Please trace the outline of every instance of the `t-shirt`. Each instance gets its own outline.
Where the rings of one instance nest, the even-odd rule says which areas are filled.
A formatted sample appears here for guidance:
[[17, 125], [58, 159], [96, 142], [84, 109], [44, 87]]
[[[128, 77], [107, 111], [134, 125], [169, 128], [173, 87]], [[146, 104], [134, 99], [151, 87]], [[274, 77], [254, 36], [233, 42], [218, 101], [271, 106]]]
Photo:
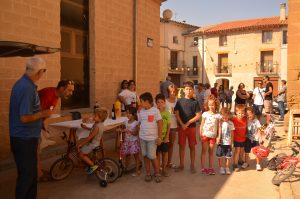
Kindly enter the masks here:
[[212, 89], [211, 87], [211, 94], [213, 94], [217, 99], [218, 97], [218, 92], [217, 88], [213, 87]]
[[204, 100], [205, 90], [202, 90], [200, 93], [197, 89], [196, 94], [196, 100], [197, 100], [200, 107], [201, 110], [204, 103]]
[[254, 103], [256, 105], [263, 105], [264, 101], [263, 97], [264, 93], [264, 88], [262, 88], [256, 87], [253, 91], [254, 96], [255, 94]]
[[[133, 122], [129, 123], [127, 119], [125, 122], [125, 126], [127, 130], [131, 132], [134, 131], [137, 126], [138, 126], [139, 122], [134, 120]], [[125, 141], [135, 141], [139, 138], [137, 136], [133, 135], [131, 134], [133, 133], [126, 133], [125, 136]]]
[[245, 142], [246, 138], [247, 121], [246, 117], [245, 117], [241, 119], [237, 118], [238, 117], [234, 117], [233, 116], [232, 121], [235, 127], [234, 134], [234, 141], [239, 142]]
[[206, 119], [205, 120], [203, 127], [203, 136], [211, 138], [216, 138], [218, 133], [218, 127], [219, 121], [221, 118], [220, 114], [218, 113], [212, 114], [208, 112], [204, 112], [202, 115], [202, 118]]
[[176, 101], [173, 103], [168, 101], [168, 98], [166, 101], [166, 110], [170, 113], [171, 119], [170, 129], [171, 128], [177, 128], [177, 121], [176, 116], [174, 110], [174, 108], [177, 102], [177, 98]]
[[286, 100], [286, 92], [287, 88], [286, 85], [283, 85], [280, 90], [279, 92], [284, 92], [282, 93], [279, 95], [278, 94], [277, 101], [280, 101], [285, 102]]
[[169, 112], [167, 111], [163, 111], [162, 113], [161, 111], [161, 116], [163, 121], [162, 134], [162, 139], [163, 141], [165, 137], [167, 132], [168, 125], [170, 125], [171, 120], [171, 116]]
[[56, 88], [54, 87], [47, 87], [38, 91], [38, 93], [40, 98], [40, 102], [41, 110], [51, 109], [50, 108], [51, 106], [55, 107], [58, 101], [59, 97], [57, 96], [56, 95]]
[[[196, 116], [196, 113], [200, 112], [200, 108], [198, 102], [194, 99], [193, 98], [189, 99], [185, 98], [182, 98], [178, 100], [175, 106], [174, 110], [179, 112], [180, 119], [181, 119], [184, 124], [188, 122], [188, 121]], [[195, 121], [194, 123], [190, 124], [189, 127], [195, 127], [196, 125]]]
[[226, 99], [229, 100], [231, 99], [232, 101], [232, 97], [234, 93], [232, 90], [227, 90], [229, 89], [225, 90]]
[[[266, 85], [265, 91], [266, 93], [269, 92], [270, 88], [272, 88], [272, 92], [273, 90], [273, 84], [270, 82], [269, 81]], [[265, 100], [272, 100], [273, 98], [273, 92], [271, 94], [269, 94], [265, 95]]]
[[140, 122], [140, 126], [139, 137], [144, 140], [156, 140], [158, 137], [158, 127], [157, 122], [162, 119], [161, 115], [158, 109], [154, 107], [149, 108], [151, 109], [141, 109], [139, 113], [138, 114], [138, 121]]
[[221, 124], [221, 137], [220, 141], [222, 145], [229, 145], [233, 144], [231, 142], [232, 139], [231, 134], [231, 132], [236, 129], [235, 128], [234, 125], [232, 121], [222, 121]]
[[225, 91], [224, 90], [220, 90], [218, 91], [219, 99], [220, 100], [225, 100]]
[[248, 120], [247, 123], [247, 135], [246, 133], [247, 138], [251, 140], [252, 141], [259, 141], [259, 135], [257, 133], [257, 129], [261, 127], [261, 125], [258, 119], [255, 119], [251, 121]]
[[132, 100], [133, 101], [136, 101], [137, 99], [137, 97], [136, 92], [131, 91], [127, 89], [124, 90], [118, 95], [124, 97], [126, 101], [126, 105], [131, 105]]
[[160, 90], [163, 95], [167, 98], [168, 96], [168, 88], [170, 84], [171, 86], [172, 82], [170, 81], [166, 80], [162, 82], [160, 86]]
[[100, 123], [95, 123], [93, 126], [91, 132], [94, 128], [98, 127], [99, 128], [99, 132], [97, 134], [93, 139], [91, 142], [91, 144], [92, 144], [96, 147], [100, 145], [100, 141], [103, 135], [104, 129], [104, 123], [102, 122], [98, 122]]
[[206, 89], [204, 95], [204, 104], [207, 100], [209, 95], [210, 97], [211, 94], [211, 90], [210, 89]]

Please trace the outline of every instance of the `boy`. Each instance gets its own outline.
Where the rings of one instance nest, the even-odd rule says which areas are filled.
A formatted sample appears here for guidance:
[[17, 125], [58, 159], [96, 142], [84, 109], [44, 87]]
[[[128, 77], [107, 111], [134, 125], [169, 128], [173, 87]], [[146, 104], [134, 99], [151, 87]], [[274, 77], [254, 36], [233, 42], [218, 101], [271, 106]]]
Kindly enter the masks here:
[[194, 92], [194, 86], [192, 82], [189, 81], [185, 83], [184, 88], [185, 97], [178, 100], [175, 107], [175, 112], [177, 120], [180, 126], [178, 135], [179, 137], [179, 146], [180, 162], [180, 166], [174, 171], [180, 171], [184, 170], [184, 161], [185, 149], [186, 139], [188, 139], [190, 151], [191, 164], [190, 167], [192, 173], [196, 173], [195, 166], [195, 155], [196, 135], [196, 121], [198, 121], [200, 117], [200, 108], [198, 102], [193, 98]]
[[138, 115], [138, 120], [140, 123], [140, 128], [139, 135], [142, 153], [144, 159], [144, 163], [146, 170], [146, 174], [145, 181], [149, 183], [152, 179], [150, 172], [150, 163], [151, 161], [154, 168], [155, 173], [154, 178], [157, 183], [161, 182], [159, 171], [159, 165], [156, 156], [157, 145], [160, 145], [162, 141], [162, 119], [159, 110], [153, 106], [153, 98], [150, 92], [145, 92], [140, 97], [140, 103], [141, 109]]
[[171, 120], [171, 116], [169, 112], [167, 111], [166, 110], [166, 105], [165, 96], [162, 94], [158, 94], [155, 98], [157, 107], [159, 110], [163, 121], [162, 132], [162, 142], [157, 148], [158, 165], [160, 165], [160, 156], [162, 156], [162, 174], [164, 177], [168, 177], [170, 175], [166, 172], [166, 168], [168, 159], [168, 147], [170, 128]]
[[[246, 134], [247, 122], [246, 113], [246, 109], [245, 105], [241, 104], [237, 104], [235, 108], [236, 116], [232, 118], [232, 121], [235, 127], [234, 134], [234, 149], [235, 147], [234, 154], [234, 161], [233, 168], [234, 170], [237, 169], [238, 162], [240, 157], [244, 158], [244, 144], [246, 140]], [[246, 166], [245, 163], [242, 166], [243, 169]]]

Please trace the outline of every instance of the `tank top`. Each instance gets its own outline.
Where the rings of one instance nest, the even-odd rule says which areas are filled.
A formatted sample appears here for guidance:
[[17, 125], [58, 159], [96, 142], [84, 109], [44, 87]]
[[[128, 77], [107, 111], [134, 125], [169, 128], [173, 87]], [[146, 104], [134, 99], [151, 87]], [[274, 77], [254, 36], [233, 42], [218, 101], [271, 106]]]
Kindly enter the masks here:
[[[239, 97], [237, 93], [240, 91], [237, 91], [236, 94], [235, 103], [238, 104], [246, 104], [246, 99], [243, 99]], [[246, 95], [246, 92], [245, 94], [241, 93], [241, 95]]]

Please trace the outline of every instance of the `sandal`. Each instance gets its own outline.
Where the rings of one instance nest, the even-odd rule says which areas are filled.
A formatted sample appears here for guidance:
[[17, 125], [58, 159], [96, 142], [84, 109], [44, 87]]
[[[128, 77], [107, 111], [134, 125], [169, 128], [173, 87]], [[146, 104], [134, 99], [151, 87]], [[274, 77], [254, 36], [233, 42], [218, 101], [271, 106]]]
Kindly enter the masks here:
[[159, 183], [163, 180], [160, 179], [160, 175], [158, 174], [157, 173], [154, 177], [156, 183]]
[[152, 181], [152, 176], [150, 174], [145, 176], [145, 181], [148, 182]]
[[177, 166], [174, 168], [175, 172], [180, 172], [184, 170], [184, 167], [178, 166]]
[[172, 163], [168, 163], [167, 166], [169, 168], [175, 169], [177, 166], [176, 165]]

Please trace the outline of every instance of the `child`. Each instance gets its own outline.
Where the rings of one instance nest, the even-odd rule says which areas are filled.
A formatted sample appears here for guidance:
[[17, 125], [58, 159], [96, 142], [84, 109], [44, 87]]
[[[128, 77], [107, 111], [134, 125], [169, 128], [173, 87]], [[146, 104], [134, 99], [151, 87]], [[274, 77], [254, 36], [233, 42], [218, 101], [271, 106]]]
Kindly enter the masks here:
[[92, 174], [98, 167], [98, 165], [95, 165], [93, 161], [89, 158], [88, 154], [93, 151], [93, 149], [100, 145], [100, 141], [102, 137], [104, 130], [104, 122], [108, 115], [108, 113], [106, 109], [96, 109], [94, 113], [94, 115], [93, 119], [95, 122], [92, 128], [88, 128], [85, 124], [81, 124], [82, 128], [90, 130], [90, 133], [88, 137], [82, 139], [77, 142], [77, 147], [79, 150], [79, 157], [90, 167], [86, 170], [88, 174]]
[[149, 183], [152, 179], [150, 172], [150, 163], [151, 161], [154, 168], [155, 173], [154, 178], [157, 183], [161, 182], [159, 171], [159, 166], [158, 161], [156, 157], [156, 153], [157, 145], [160, 145], [162, 141], [162, 119], [159, 110], [153, 106], [153, 98], [150, 92], [145, 92], [140, 97], [140, 103], [141, 109], [138, 115], [138, 120], [140, 123], [140, 127], [139, 134], [141, 146], [142, 154], [144, 158], [144, 163], [146, 170], [146, 174], [145, 181]]
[[[216, 156], [218, 157], [218, 161], [220, 174], [224, 175], [225, 173], [229, 175], [231, 172], [229, 168], [230, 162], [230, 158], [232, 157], [233, 135], [233, 130], [235, 129], [233, 123], [229, 120], [231, 116], [231, 114], [229, 108], [225, 107], [221, 109], [222, 118], [219, 124], [219, 132], [218, 136], [217, 141], [218, 146], [217, 147]], [[223, 162], [225, 158], [226, 159], [225, 164], [225, 170], [222, 164], [222, 160]]]
[[140, 146], [138, 138], [138, 129], [137, 112], [136, 108], [132, 107], [131, 106], [127, 112], [128, 121], [125, 121], [125, 131], [124, 129], [125, 136], [124, 141], [122, 147], [123, 145], [122, 151], [126, 158], [125, 159], [125, 168], [128, 168], [129, 163], [130, 159], [130, 155], [134, 155], [135, 160], [136, 164], [136, 172], [131, 176], [139, 176], [140, 174], [140, 160], [139, 158]]
[[[235, 108], [236, 116], [232, 118], [232, 121], [235, 127], [234, 134], [234, 149], [235, 147], [234, 154], [234, 161], [233, 168], [235, 171], [238, 167], [238, 165], [239, 157], [243, 157], [244, 155], [244, 145], [246, 138], [247, 119], [245, 115], [245, 109], [246, 109], [245, 105], [241, 104], [237, 104]], [[247, 167], [244, 162], [244, 164], [241, 166]]]
[[169, 138], [170, 126], [171, 116], [169, 112], [165, 110], [166, 106], [165, 97], [163, 94], [158, 94], [155, 99], [156, 101], [157, 108], [159, 109], [162, 119], [163, 123], [162, 130], [162, 142], [159, 146], [158, 144], [157, 151], [158, 163], [160, 166], [160, 156], [162, 156], [162, 174], [164, 177], [168, 177], [169, 175], [166, 170], [168, 154], [168, 146]]
[[177, 128], [177, 123], [176, 116], [174, 110], [174, 108], [177, 102], [177, 96], [178, 92], [176, 87], [173, 84], [168, 87], [168, 98], [166, 101], [166, 110], [170, 113], [171, 117], [170, 130], [169, 136], [168, 151], [168, 160], [167, 167], [171, 168], [175, 168], [176, 166], [176, 165], [172, 163], [173, 149], [174, 143], [176, 138]]
[[200, 117], [200, 108], [198, 102], [193, 98], [194, 92], [194, 84], [189, 81], [185, 83], [184, 88], [185, 97], [178, 100], [174, 109], [175, 111], [177, 121], [180, 126], [178, 136], [179, 143], [180, 165], [175, 171], [184, 171], [184, 164], [185, 148], [186, 140], [188, 137], [190, 152], [191, 166], [190, 164], [191, 173], [196, 173], [195, 166], [195, 155], [196, 135], [196, 121], [198, 121]]
[[[213, 95], [210, 95], [207, 100], [205, 104], [206, 108], [207, 111], [203, 113], [202, 118], [200, 129], [200, 137], [202, 142], [201, 159], [201, 170], [202, 174], [211, 175], [215, 175], [215, 172], [213, 167], [214, 155], [214, 146], [216, 142], [216, 139], [218, 135], [218, 125], [220, 118], [220, 114], [216, 112], [219, 110], [219, 102], [217, 98]], [[210, 148], [208, 149], [209, 155], [209, 168], [205, 168], [205, 162], [206, 158], [207, 148]]]
[[[245, 145], [245, 164], [243, 168], [245, 168], [249, 166], [249, 154], [252, 148], [256, 146], [259, 146], [260, 134], [259, 129], [261, 126], [260, 122], [259, 121], [255, 116], [255, 112], [252, 107], [248, 107], [246, 110], [248, 120], [247, 123], [247, 131]], [[260, 163], [260, 159], [256, 157], [256, 169], [257, 171], [261, 171], [262, 169]]]

